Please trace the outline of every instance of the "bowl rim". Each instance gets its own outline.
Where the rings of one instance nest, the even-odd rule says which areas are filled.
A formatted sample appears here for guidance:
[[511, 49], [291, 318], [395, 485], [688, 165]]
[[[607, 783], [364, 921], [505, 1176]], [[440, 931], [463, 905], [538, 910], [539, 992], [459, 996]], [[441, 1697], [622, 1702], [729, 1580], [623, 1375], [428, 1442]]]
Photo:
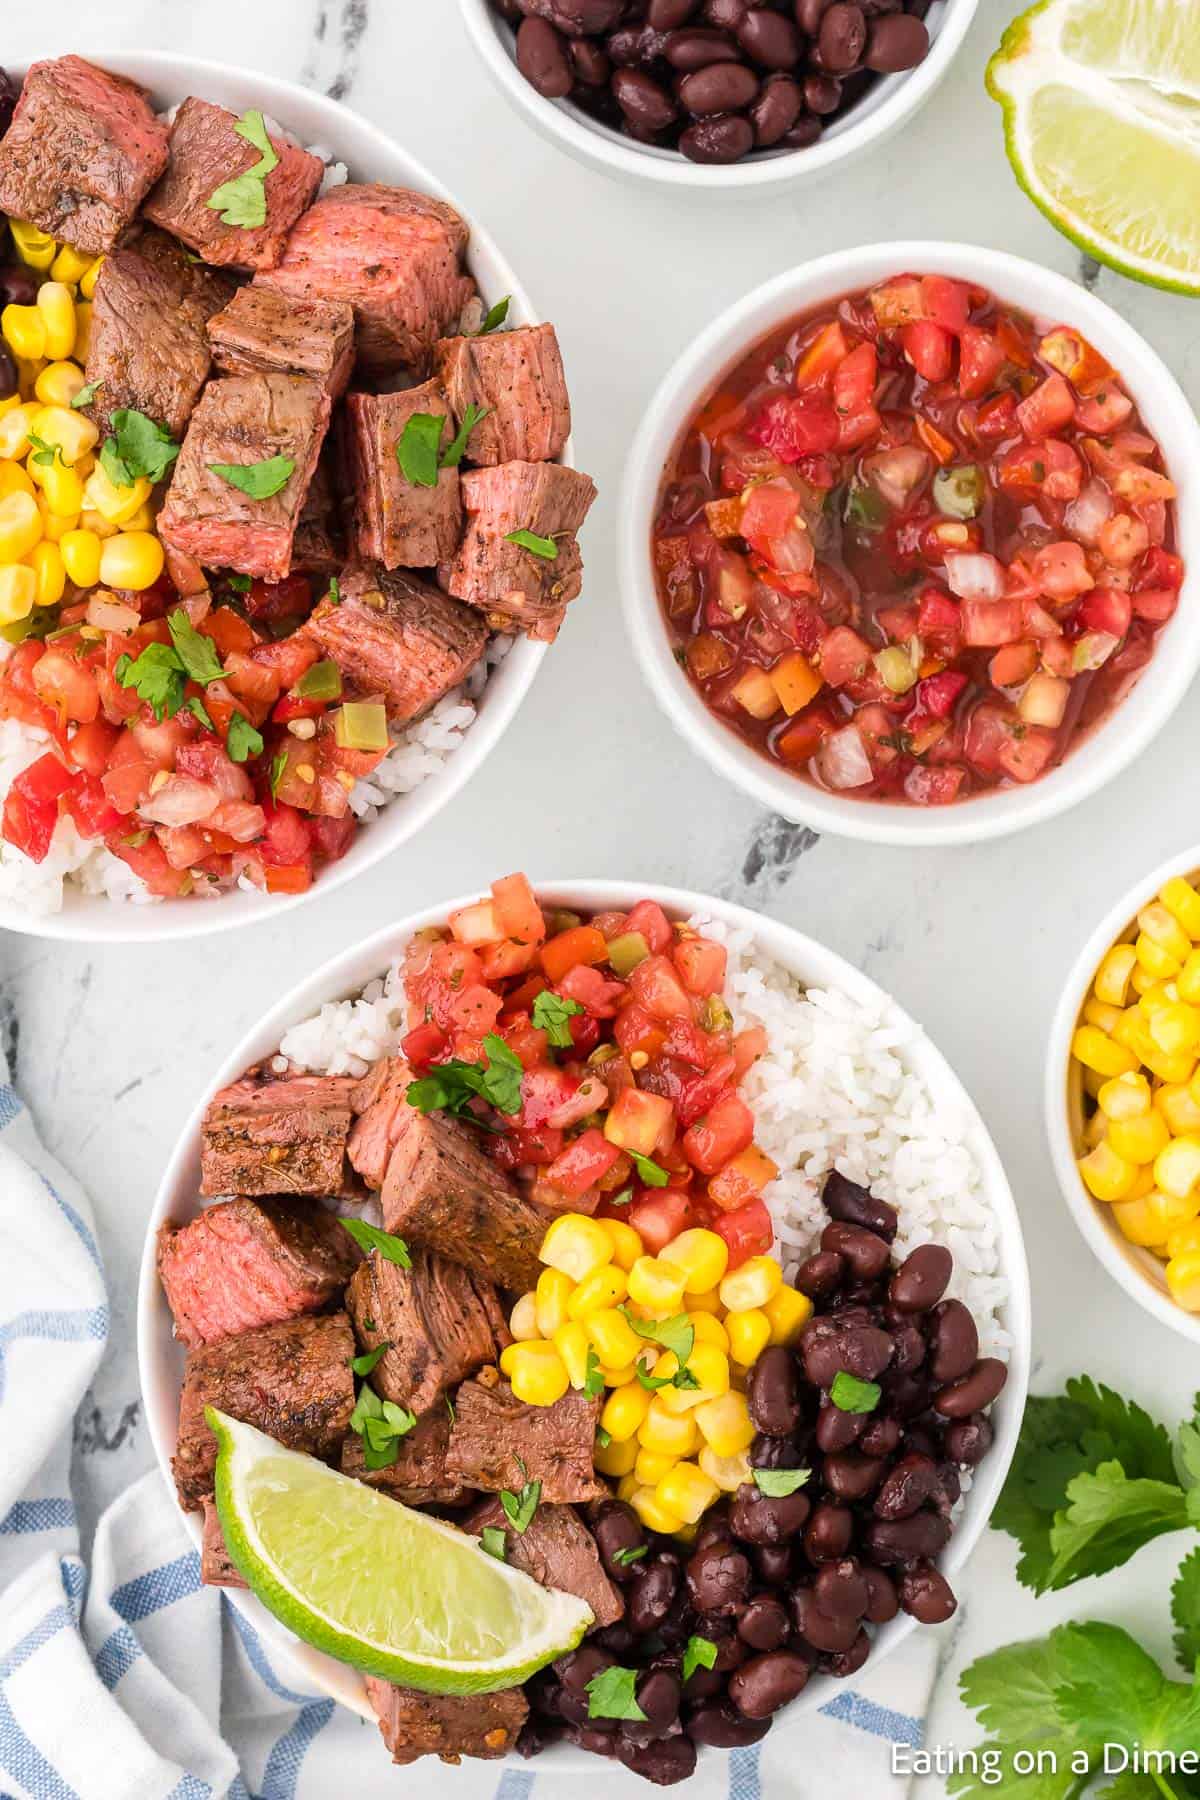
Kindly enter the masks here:
[[1061, 990], [1048, 1035], [1044, 1079], [1044, 1120], [1058, 1185], [1074, 1221], [1089, 1248], [1107, 1272], [1144, 1311], [1188, 1341], [1200, 1345], [1200, 1314], [1192, 1314], [1179, 1307], [1153, 1276], [1163, 1265], [1150, 1252], [1128, 1243], [1105, 1215], [1107, 1209], [1088, 1192], [1077, 1170], [1069, 1089], [1071, 1040], [1098, 967], [1106, 951], [1125, 936], [1141, 907], [1156, 897], [1164, 882], [1174, 876], [1200, 876], [1200, 843], [1173, 854], [1124, 892], [1107, 910], [1086, 939]]
[[569, 153], [621, 178], [647, 181], [679, 190], [732, 192], [769, 191], [821, 176], [838, 164], [859, 156], [900, 127], [931, 95], [957, 55], [974, 18], [980, 0], [934, 0], [942, 8], [927, 57], [914, 69], [883, 77], [874, 92], [881, 98], [859, 118], [853, 107], [845, 120], [808, 148], [724, 165], [693, 164], [679, 153], [640, 146], [593, 121], [570, 103], [545, 100], [521, 75], [502, 37], [503, 22], [485, 0], [459, 0], [461, 17], [473, 45], [508, 100], [545, 136], [559, 142]]
[[[324, 897], [373, 868], [410, 841], [450, 805], [498, 745], [529, 693], [550, 645], [515, 636], [508, 654], [491, 672], [475, 721], [439, 770], [406, 794], [398, 794], [356, 837], [346, 855], [323, 872], [306, 892], [296, 895], [252, 895], [235, 888], [213, 900], [178, 899], [139, 904], [86, 894], [68, 882], [60, 913], [36, 915], [15, 899], [0, 897], [0, 930], [67, 942], [146, 943], [198, 938], [280, 920], [294, 909]], [[287, 128], [290, 111], [322, 122], [305, 140], [327, 144], [339, 158], [345, 144], [353, 167], [380, 156], [405, 183], [453, 205], [469, 226], [468, 268], [479, 252], [492, 269], [497, 286], [511, 295], [515, 321], [528, 325], [541, 322], [520, 279], [492, 234], [401, 141], [352, 107], [297, 82], [233, 63], [164, 51], [90, 50], [74, 40], [68, 48], [147, 86], [155, 98], [170, 98], [213, 82], [222, 93], [240, 89]], [[69, 52], [50, 45], [36, 57], [10, 66], [22, 79], [30, 62]], [[569, 438], [559, 461], [574, 467], [574, 441]]]
[[[159, 1226], [169, 1217], [195, 1215], [200, 1123], [210, 1095], [278, 1045], [283, 1031], [330, 999], [351, 997], [392, 963], [406, 939], [429, 924], [443, 924], [450, 911], [479, 897], [475, 892], [423, 908], [339, 952], [283, 995], [221, 1060], [187, 1119], [166, 1166], [148, 1218], [137, 1288], [137, 1358], [146, 1419], [158, 1467], [174, 1499], [170, 1460], [176, 1441], [181, 1356], [172, 1339], [170, 1314], [157, 1274], [155, 1248]], [[1029, 1274], [1019, 1213], [996, 1147], [978, 1109], [945, 1057], [920, 1026], [916, 1026], [910, 1054], [923, 1079], [964, 1111], [987, 1202], [996, 1220], [1002, 1271], [1010, 1289], [1002, 1317], [1012, 1340], [1007, 1384], [992, 1414], [997, 1434], [990, 1455], [975, 1475], [962, 1521], [940, 1562], [951, 1576], [963, 1567], [986, 1529], [1014, 1454], [1028, 1388], [1031, 1356], [1031, 1312]], [[865, 1004], [886, 999], [908, 1024], [917, 1024], [882, 988], [832, 950], [789, 925], [726, 900], [679, 887], [628, 879], [565, 877], [532, 881], [544, 902], [601, 910], [649, 897], [677, 916], [706, 913], [734, 928], [749, 930], [764, 954], [811, 972], [800, 977], [808, 986], [835, 985]], [[230, 1589], [230, 1601], [321, 1690], [366, 1718], [373, 1719], [358, 1672], [295, 1640], [252, 1596]], [[880, 1632], [874, 1656], [879, 1661], [914, 1628], [916, 1621], [903, 1614]], [[838, 1691], [831, 1679], [814, 1683], [792, 1707], [792, 1718]], [[202, 1536], [197, 1516], [180, 1510], [180, 1517], [197, 1548]], [[564, 1771], [564, 1752], [554, 1769]]]
[[[697, 335], [670, 367], [647, 407], [628, 455], [618, 514], [618, 573], [626, 619], [643, 676], [676, 730], [718, 773], [772, 811], [822, 831], [856, 840], [911, 847], [951, 846], [989, 841], [1053, 818], [1098, 791], [1139, 756], [1181, 703], [1200, 662], [1200, 424], [1171, 371], [1148, 340], [1102, 299], [1061, 274], [1008, 252], [952, 240], [895, 240], [843, 249], [798, 265], [758, 286], [720, 314]], [[843, 798], [774, 766], [713, 717], [672, 656], [656, 593], [650, 551], [651, 527], [662, 470], [680, 434], [718, 378], [780, 322], [905, 269], [977, 281], [1037, 316], [1059, 318], [1085, 332], [1126, 381], [1180, 491], [1175, 506], [1176, 545], [1186, 564], [1180, 605], [1159, 634], [1151, 661], [1118, 706], [1049, 774], [1029, 785], [995, 790], [956, 805], [928, 807]]]

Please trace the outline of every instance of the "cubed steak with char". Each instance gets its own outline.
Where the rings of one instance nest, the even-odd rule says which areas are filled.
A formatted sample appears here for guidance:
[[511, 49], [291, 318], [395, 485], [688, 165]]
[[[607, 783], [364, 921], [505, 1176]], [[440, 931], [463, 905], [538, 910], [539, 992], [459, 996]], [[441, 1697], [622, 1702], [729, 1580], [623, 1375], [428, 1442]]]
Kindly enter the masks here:
[[319, 382], [335, 401], [346, 387], [354, 361], [354, 316], [349, 304], [293, 296], [255, 282], [239, 288], [227, 305], [208, 322], [208, 337], [216, 367], [229, 374], [271, 372], [307, 376]]
[[0, 144], [0, 212], [32, 225], [92, 257], [111, 251], [134, 218], [143, 199], [161, 174], [168, 160], [168, 128], [155, 117], [144, 88], [75, 55], [34, 63], [28, 71], [8, 130]]
[[477, 614], [415, 575], [352, 565], [339, 578], [339, 600], [326, 596], [311, 615], [306, 628], [325, 656], [337, 663], [348, 686], [356, 693], [382, 699], [390, 723], [403, 725], [419, 717], [466, 677], [486, 649], [487, 631]]
[[212, 365], [205, 333], [208, 318], [225, 304], [231, 291], [231, 279], [191, 260], [180, 245], [158, 229], [149, 228], [105, 258], [95, 285], [85, 380], [97, 388], [89, 410], [103, 430], [119, 408], [140, 411], [178, 438], [182, 435]]
[[408, 1088], [414, 1077], [409, 1065], [402, 1057], [383, 1057], [364, 1076], [350, 1097], [355, 1119], [347, 1147], [350, 1163], [371, 1189], [378, 1190], [383, 1186], [389, 1160], [409, 1111], [406, 1098]]
[[467, 1491], [460, 1480], [449, 1475], [446, 1466], [451, 1421], [448, 1407], [440, 1402], [417, 1421], [412, 1430], [397, 1441], [396, 1462], [372, 1471], [366, 1465], [362, 1439], [355, 1433], [349, 1433], [342, 1444], [341, 1472], [367, 1484], [410, 1506], [452, 1506], [467, 1502]]
[[218, 1092], [209, 1104], [202, 1126], [202, 1193], [207, 1196], [303, 1194], [334, 1196], [347, 1190], [346, 1148], [351, 1124], [350, 1096], [356, 1084], [350, 1077], [297, 1076], [286, 1080], [261, 1082], [246, 1078]]
[[434, 343], [454, 330], [475, 285], [461, 267], [468, 238], [467, 224], [449, 204], [412, 190], [377, 184], [347, 183], [323, 195], [293, 226], [280, 264], [259, 278], [261, 283], [300, 297], [347, 302], [354, 307], [358, 356], [364, 369], [377, 377], [403, 367], [424, 375]]
[[431, 568], [454, 557], [462, 535], [463, 515], [458, 467], [439, 467], [431, 484], [409, 479], [397, 454], [407, 427], [414, 417], [442, 419], [440, 447], [443, 451], [455, 436], [455, 421], [441, 387], [432, 380], [416, 388], [383, 394], [352, 393], [347, 398], [340, 436], [348, 483], [354, 495], [354, 538], [357, 555], [388, 567]]
[[599, 1403], [572, 1389], [551, 1406], [527, 1404], [517, 1399], [508, 1383], [497, 1377], [490, 1381], [485, 1377], [464, 1382], [457, 1392], [447, 1460], [448, 1472], [469, 1487], [495, 1493], [505, 1490], [519, 1493], [526, 1482], [540, 1481], [542, 1502], [580, 1503], [607, 1495], [608, 1489], [597, 1479], [593, 1465], [594, 1440], [599, 1414]]
[[246, 1589], [247, 1585], [230, 1556], [214, 1500], [206, 1497], [202, 1502], [204, 1516], [201, 1552], [201, 1580], [206, 1585]]
[[223, 222], [230, 206], [210, 204], [218, 190], [260, 165], [262, 150], [236, 129], [240, 121], [232, 111], [191, 96], [180, 105], [171, 128], [167, 168], [143, 207], [146, 216], [188, 244], [206, 263], [258, 270], [273, 268], [282, 255], [288, 232], [316, 195], [324, 172], [320, 159], [277, 132], [267, 134], [277, 161], [260, 183], [266, 217], [260, 225], [239, 225]]
[[[294, 539], [330, 417], [331, 399], [319, 384], [307, 377], [258, 373], [209, 381], [193, 414], [157, 524], [160, 538], [212, 568], [232, 569], [268, 581], [279, 582], [290, 572]], [[256, 499], [215, 471], [214, 465], [252, 467], [278, 457], [293, 465], [281, 489]]]
[[472, 432], [465, 451], [465, 461], [477, 465], [497, 465], [513, 461], [534, 462], [558, 457], [572, 430], [570, 404], [557, 336], [552, 325], [542, 324], [484, 335], [460, 336], [444, 340], [435, 347], [435, 371], [456, 417], [462, 419], [471, 404], [485, 413]]
[[509, 1339], [503, 1315], [491, 1283], [436, 1253], [413, 1247], [411, 1269], [405, 1269], [373, 1252], [357, 1269], [346, 1292], [346, 1305], [362, 1349], [367, 1352], [386, 1346], [370, 1380], [380, 1395], [422, 1415], [450, 1388], [495, 1358]]
[[[596, 497], [597, 489], [588, 475], [555, 464], [515, 461], [497, 467], [468, 470], [460, 480], [468, 527], [454, 558], [439, 568], [439, 582], [448, 592], [482, 611], [495, 629], [523, 629], [532, 638], [553, 642], [568, 604], [581, 590], [581, 560], [575, 536]], [[553, 546], [553, 553], [512, 541], [516, 533], [526, 533]]]
[[297, 526], [292, 549], [292, 572], [323, 576], [335, 574], [346, 560], [346, 551], [339, 506], [336, 497], [330, 442], [328, 438], [313, 475]]
[[176, 1336], [190, 1348], [297, 1315], [326, 1309], [350, 1279], [362, 1257], [335, 1215], [315, 1200], [300, 1196], [263, 1198], [237, 1197], [210, 1207], [181, 1228], [165, 1221], [158, 1239], [158, 1271], [174, 1317]]
[[485, 1528], [503, 1529], [506, 1537], [506, 1560], [543, 1586], [574, 1594], [590, 1607], [598, 1628], [613, 1624], [624, 1614], [624, 1603], [619, 1591], [605, 1573], [593, 1536], [571, 1505], [539, 1504], [528, 1526], [520, 1534], [512, 1528], [497, 1497], [480, 1502], [462, 1521], [462, 1530], [479, 1537]]
[[449, 1764], [458, 1764], [463, 1756], [493, 1760], [505, 1756], [514, 1746], [530, 1710], [521, 1688], [467, 1696], [433, 1695], [398, 1686], [368, 1675], [365, 1684], [385, 1743], [396, 1764], [407, 1765], [426, 1755], [436, 1755]]
[[345, 1312], [330, 1315], [298, 1317], [249, 1331], [191, 1351], [187, 1357], [180, 1406], [178, 1442], [172, 1465], [181, 1504], [186, 1510], [199, 1510], [204, 1499], [212, 1496], [217, 1446], [204, 1414], [209, 1405], [255, 1427], [290, 1448], [327, 1459], [338, 1455], [355, 1405], [354, 1378], [349, 1364], [355, 1353], [354, 1335]]

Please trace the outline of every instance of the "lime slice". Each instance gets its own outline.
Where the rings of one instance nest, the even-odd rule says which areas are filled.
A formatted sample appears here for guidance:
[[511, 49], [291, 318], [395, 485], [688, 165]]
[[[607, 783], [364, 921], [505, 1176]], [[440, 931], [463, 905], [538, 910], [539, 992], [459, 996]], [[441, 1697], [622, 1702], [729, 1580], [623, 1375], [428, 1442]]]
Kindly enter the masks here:
[[587, 1605], [572, 1595], [543, 1588], [523, 1573], [485, 1554], [478, 1540], [334, 1471], [314, 1459], [287, 1449], [257, 1430], [209, 1407], [205, 1414], [219, 1444], [216, 1477], [217, 1509], [230, 1555], [257, 1598], [300, 1639], [366, 1672], [430, 1693], [462, 1695], [513, 1687], [578, 1643], [594, 1617]]
[[1188, 294], [1200, 294], [1200, 0], [1043, 0], [1011, 23], [987, 69], [987, 88], [1004, 110], [1007, 153], [1019, 183], [1055, 226], [1095, 258], [1140, 281]]

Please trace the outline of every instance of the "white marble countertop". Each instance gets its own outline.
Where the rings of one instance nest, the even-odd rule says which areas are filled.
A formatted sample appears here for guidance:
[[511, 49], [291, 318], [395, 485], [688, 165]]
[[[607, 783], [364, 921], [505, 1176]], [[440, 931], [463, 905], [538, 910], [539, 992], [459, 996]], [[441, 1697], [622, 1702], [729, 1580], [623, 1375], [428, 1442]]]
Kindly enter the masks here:
[[[964, 1078], [998, 1140], [1022, 1213], [1033, 1277], [1036, 1386], [1055, 1390], [1069, 1373], [1089, 1370], [1174, 1421], [1196, 1386], [1195, 1359], [1121, 1293], [1084, 1248], [1056, 1188], [1041, 1124], [1042, 1047], [1061, 979], [1083, 932], [1147, 868], [1200, 835], [1178, 799], [1200, 743], [1194, 698], [1132, 770], [1069, 817], [1009, 841], [966, 851], [903, 852], [810, 837], [725, 788], [671, 733], [626, 650], [615, 580], [616, 505], [625, 449], [656, 382], [691, 334], [751, 286], [814, 253], [890, 237], [951, 236], [1016, 251], [1080, 279], [1097, 279], [1016, 188], [1002, 151], [999, 114], [982, 90], [983, 67], [1015, 0], [985, 0], [953, 72], [920, 117], [878, 155], [787, 197], [729, 205], [621, 187], [578, 167], [529, 132], [492, 89], [466, 42], [452, 0], [90, 0], [72, 38], [58, 16], [48, 45], [35, 7], [7, 8], [0, 58], [24, 62], [50, 49], [160, 48], [253, 66], [336, 93], [408, 144], [499, 237], [543, 315], [557, 323], [571, 380], [580, 463], [596, 476], [602, 495], [586, 530], [587, 590], [502, 749], [430, 831], [353, 887], [234, 937], [155, 947], [76, 948], [11, 935], [0, 940], [0, 1017], [19, 1085], [49, 1145], [91, 1189], [115, 1305], [111, 1351], [78, 1423], [78, 1480], [89, 1515], [149, 1466], [133, 1348], [134, 1291], [146, 1213], [176, 1131], [229, 1046], [296, 975], [387, 920], [522, 865], [536, 879], [579, 874], [663, 879], [735, 898], [801, 926], [871, 973], [923, 1022]], [[990, 1533], [970, 1567], [928, 1739], [976, 1739], [951, 1678], [971, 1655], [1077, 1615], [1125, 1622], [1167, 1654], [1166, 1583], [1178, 1554], [1171, 1540], [1142, 1554], [1134, 1569], [1037, 1604], [1015, 1585], [1012, 1541]], [[1194, 399], [1200, 400], [1200, 345], [1190, 304], [1102, 272], [1098, 291], [1150, 337]]]

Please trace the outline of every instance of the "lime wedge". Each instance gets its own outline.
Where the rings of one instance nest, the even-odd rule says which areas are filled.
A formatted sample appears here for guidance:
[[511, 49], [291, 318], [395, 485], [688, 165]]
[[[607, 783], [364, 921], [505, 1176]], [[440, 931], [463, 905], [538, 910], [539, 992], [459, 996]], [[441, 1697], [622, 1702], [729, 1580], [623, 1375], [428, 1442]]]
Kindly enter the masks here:
[[383, 1678], [430, 1693], [461, 1695], [513, 1687], [577, 1644], [592, 1621], [591, 1609], [573, 1595], [543, 1588], [525, 1574], [485, 1554], [478, 1540], [282, 1446], [254, 1428], [209, 1407], [205, 1414], [219, 1444], [216, 1477], [217, 1508], [229, 1552], [254, 1594], [296, 1636], [346, 1663]]
[[987, 69], [987, 89], [1003, 108], [1007, 150], [1017, 181], [1056, 227], [1094, 257], [1141, 282], [1190, 294], [1200, 293], [1200, 0], [1043, 0], [1011, 23]]

